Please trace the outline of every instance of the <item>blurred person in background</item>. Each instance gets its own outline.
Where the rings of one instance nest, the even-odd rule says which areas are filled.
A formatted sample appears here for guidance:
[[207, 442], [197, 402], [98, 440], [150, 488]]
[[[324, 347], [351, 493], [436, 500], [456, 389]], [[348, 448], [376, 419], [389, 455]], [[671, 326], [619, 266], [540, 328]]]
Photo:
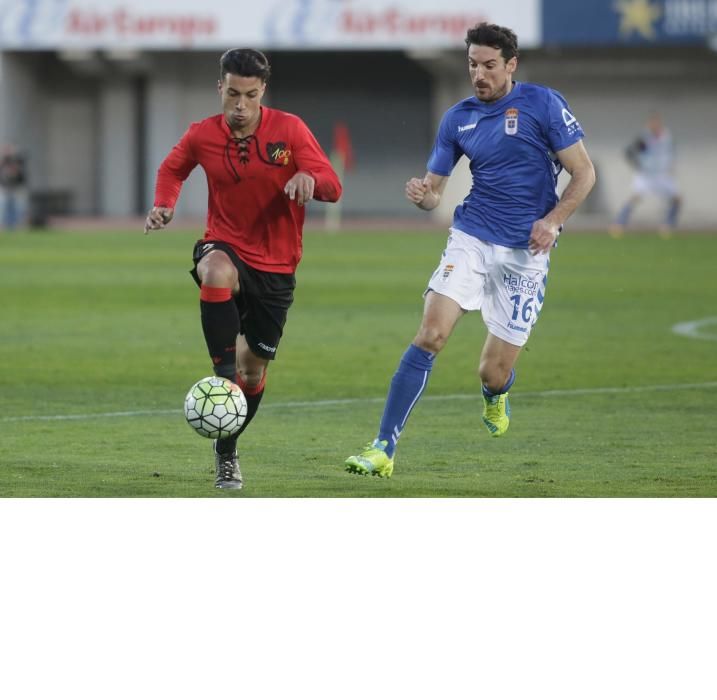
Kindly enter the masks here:
[[667, 201], [667, 209], [659, 231], [663, 237], [669, 237], [676, 225], [681, 205], [681, 198], [674, 178], [675, 160], [675, 151], [672, 136], [658, 113], [652, 113], [648, 119], [643, 130], [626, 150], [626, 158], [635, 171], [630, 198], [622, 207], [616, 219], [609, 229], [610, 235], [617, 238], [623, 235], [635, 206], [647, 195], [652, 195]]
[[[584, 133], [561, 95], [548, 87], [512, 81], [518, 62], [517, 35], [509, 28], [482, 23], [468, 30], [466, 38], [468, 72], [475, 94], [448, 109], [441, 122], [424, 178], [411, 178], [406, 184], [405, 197], [423, 211], [437, 208], [452, 170], [463, 154], [469, 159], [473, 184], [467, 196], [457, 207], [444, 254], [426, 289], [422, 322], [412, 343], [405, 352], [391, 382], [377, 436], [361, 453], [345, 460], [345, 469], [355, 474], [391, 477], [396, 446], [410, 414], [425, 389], [437, 354], [442, 350], [458, 321], [466, 312], [480, 310], [488, 332], [480, 358], [478, 372], [482, 386], [483, 424], [493, 437], [505, 434], [510, 422], [509, 390], [515, 379], [515, 364], [543, 305], [550, 253], [566, 220], [584, 200], [595, 183], [594, 169], [582, 141]], [[556, 192], [557, 178], [563, 167], [572, 177], [560, 200]]]
[[183, 182], [198, 164], [205, 170], [209, 193], [205, 237], [194, 246], [192, 275], [200, 288], [200, 312], [203, 331], [215, 375], [235, 381], [245, 393], [248, 407], [247, 418], [236, 436], [214, 442], [217, 489], [241, 489], [243, 482], [237, 452], [237, 436], [249, 426], [263, 395], [269, 361], [274, 359], [293, 297], [296, 269], [301, 257], [305, 205], [312, 199], [328, 202], [338, 201], [342, 188], [328, 158], [307, 126], [298, 116], [261, 105], [271, 71], [266, 55], [253, 49], [230, 49], [221, 56], [218, 88], [223, 112], [191, 125], [160, 166], [157, 175], [154, 205], [146, 217], [145, 232], [163, 228], [171, 221]]
[[2, 192], [2, 224], [5, 229], [13, 230], [24, 221], [24, 208], [26, 177], [25, 159], [14, 145], [8, 144], [3, 147], [0, 156], [0, 188]]

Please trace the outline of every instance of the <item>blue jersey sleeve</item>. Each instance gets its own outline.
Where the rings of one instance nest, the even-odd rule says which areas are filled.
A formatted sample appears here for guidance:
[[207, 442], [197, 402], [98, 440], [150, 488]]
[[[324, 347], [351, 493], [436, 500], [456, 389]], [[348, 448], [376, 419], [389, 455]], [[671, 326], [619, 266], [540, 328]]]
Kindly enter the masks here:
[[558, 92], [550, 90], [548, 100], [548, 141], [552, 150], [556, 152], [571, 146], [583, 138], [584, 134], [580, 124], [572, 113], [566, 101]]
[[444, 115], [440, 124], [434, 145], [427, 164], [427, 170], [438, 175], [447, 176], [450, 174], [463, 153], [455, 139], [455, 127], [453, 126], [450, 111]]

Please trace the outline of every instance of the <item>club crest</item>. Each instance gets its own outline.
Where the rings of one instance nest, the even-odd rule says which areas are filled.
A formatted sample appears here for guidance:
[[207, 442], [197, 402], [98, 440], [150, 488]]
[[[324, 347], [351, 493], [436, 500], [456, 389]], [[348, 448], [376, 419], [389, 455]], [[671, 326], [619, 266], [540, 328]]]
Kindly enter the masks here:
[[515, 108], [509, 108], [505, 113], [505, 133], [508, 135], [513, 135], [517, 134], [518, 128], [518, 117], [519, 111]]

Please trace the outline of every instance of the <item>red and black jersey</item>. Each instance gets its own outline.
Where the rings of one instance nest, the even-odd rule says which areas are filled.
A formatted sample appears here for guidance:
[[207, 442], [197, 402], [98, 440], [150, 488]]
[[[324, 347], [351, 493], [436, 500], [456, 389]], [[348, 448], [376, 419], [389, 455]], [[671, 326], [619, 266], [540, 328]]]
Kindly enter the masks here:
[[298, 116], [261, 106], [261, 120], [254, 134], [240, 139], [233, 136], [222, 113], [192, 124], [159, 167], [156, 184], [154, 205], [174, 208], [183, 183], [197, 165], [201, 165], [206, 174], [208, 185], [208, 209], [205, 239], [220, 240], [229, 243], [241, 259], [254, 268], [268, 272], [293, 273], [302, 256], [302, 232], [306, 207], [300, 207], [284, 193], [284, 185], [299, 170], [315, 178], [314, 200], [336, 202], [342, 193], [341, 184], [326, 155], [305, 123]]

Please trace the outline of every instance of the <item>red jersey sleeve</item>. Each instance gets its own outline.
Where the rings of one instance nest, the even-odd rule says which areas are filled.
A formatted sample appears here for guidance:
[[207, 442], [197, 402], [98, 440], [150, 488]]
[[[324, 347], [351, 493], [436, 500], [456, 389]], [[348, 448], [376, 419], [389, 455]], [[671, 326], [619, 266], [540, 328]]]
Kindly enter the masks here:
[[192, 144], [193, 131], [198, 127], [193, 123], [163, 161], [158, 169], [155, 190], [154, 206], [174, 208], [184, 182], [198, 163], [193, 151]]
[[312, 133], [303, 121], [297, 118], [296, 125], [295, 154], [295, 161], [298, 171], [305, 172], [311, 175], [315, 179], [314, 199], [319, 201], [336, 202], [342, 194], [342, 187], [338, 177], [326, 155]]

